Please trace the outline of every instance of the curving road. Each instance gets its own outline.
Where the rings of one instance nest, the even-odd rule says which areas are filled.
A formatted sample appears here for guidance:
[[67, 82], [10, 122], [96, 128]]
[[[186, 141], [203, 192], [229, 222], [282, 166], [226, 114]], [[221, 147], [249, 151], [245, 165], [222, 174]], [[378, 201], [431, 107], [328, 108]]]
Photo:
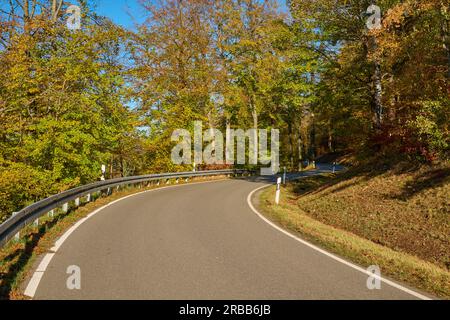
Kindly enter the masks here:
[[[122, 200], [107, 207], [91, 217], [72, 232], [50, 260], [51, 255], [45, 257], [29, 286], [35, 286], [34, 299], [272, 299], [416, 299], [413, 295], [383, 283], [381, 290], [367, 290], [366, 283], [368, 276], [284, 234], [261, 219], [250, 207], [247, 202], [248, 193], [268, 183], [264, 181], [234, 180], [176, 186], [139, 194]], [[68, 276], [67, 269], [71, 264], [81, 268], [81, 290], [68, 290], [66, 284]]]

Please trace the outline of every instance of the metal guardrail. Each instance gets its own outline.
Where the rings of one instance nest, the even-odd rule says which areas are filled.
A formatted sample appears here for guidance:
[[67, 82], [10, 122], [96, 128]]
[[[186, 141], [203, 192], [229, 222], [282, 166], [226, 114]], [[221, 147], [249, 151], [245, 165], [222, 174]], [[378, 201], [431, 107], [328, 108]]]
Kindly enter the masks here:
[[249, 170], [216, 170], [212, 171], [186, 172], [175, 173], [155, 174], [149, 175], [119, 178], [97, 182], [71, 189], [37, 202], [21, 210], [0, 225], [0, 249], [22, 229], [35, 221], [39, 218], [52, 210], [60, 207], [84, 196], [91, 195], [96, 192], [104, 190], [108, 190], [120, 186], [153, 181], [174, 179], [200, 177], [204, 177], [222, 175], [237, 175], [251, 173]]

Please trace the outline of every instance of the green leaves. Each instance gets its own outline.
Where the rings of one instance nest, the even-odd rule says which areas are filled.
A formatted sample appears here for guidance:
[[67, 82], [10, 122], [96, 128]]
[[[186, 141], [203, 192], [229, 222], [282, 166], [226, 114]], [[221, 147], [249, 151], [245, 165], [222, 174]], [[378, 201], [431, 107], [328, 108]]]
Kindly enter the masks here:
[[[83, 20], [83, 30], [73, 32], [66, 29], [62, 16], [56, 24], [42, 15], [31, 20], [29, 27], [33, 30], [32, 35], [25, 32], [17, 33], [10, 41], [8, 50], [0, 51], [0, 62], [2, 66], [0, 77], [0, 101], [2, 101], [0, 131], [0, 154], [3, 161], [0, 169], [4, 180], [1, 185], [2, 198], [0, 217], [9, 216], [13, 210], [18, 210], [29, 202], [80, 184], [85, 184], [99, 179], [101, 173], [100, 168], [102, 164], [115, 165], [113, 155], [120, 156], [124, 149], [123, 145], [140, 139], [136, 125], [136, 116], [124, 104], [126, 100], [126, 86], [124, 62], [121, 58], [125, 32], [105, 20], [90, 21], [87, 17]], [[113, 169], [114, 175], [124, 167], [122, 163]], [[137, 161], [133, 156], [124, 156], [122, 162], [129, 160]], [[134, 144], [133, 154], [138, 154], [139, 144]]]

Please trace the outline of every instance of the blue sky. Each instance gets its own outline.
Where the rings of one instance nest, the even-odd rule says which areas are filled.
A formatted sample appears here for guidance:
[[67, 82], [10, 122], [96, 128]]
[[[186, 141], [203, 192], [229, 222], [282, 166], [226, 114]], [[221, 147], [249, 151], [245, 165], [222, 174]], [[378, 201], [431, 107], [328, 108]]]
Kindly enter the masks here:
[[[98, 14], [109, 17], [116, 23], [128, 28], [133, 28], [135, 22], [142, 22], [145, 18], [142, 10], [138, 0], [97, 0], [96, 3], [97, 3], [96, 10]], [[286, 0], [278, 0], [279, 5], [282, 10], [286, 11]]]
[[96, 12], [101, 15], [106, 16], [110, 18], [116, 23], [128, 28], [132, 28], [135, 22], [143, 22], [144, 18], [139, 0], [96, 0]]

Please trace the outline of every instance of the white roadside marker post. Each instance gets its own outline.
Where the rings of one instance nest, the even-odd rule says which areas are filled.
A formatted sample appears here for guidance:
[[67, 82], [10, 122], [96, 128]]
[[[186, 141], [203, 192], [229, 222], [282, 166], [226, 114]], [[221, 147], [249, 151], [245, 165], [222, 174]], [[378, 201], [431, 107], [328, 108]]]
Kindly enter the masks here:
[[101, 165], [101, 169], [102, 175], [100, 179], [102, 180], [100, 181], [105, 181], [106, 165]]
[[276, 197], [275, 201], [277, 205], [279, 204], [281, 188], [281, 184], [282, 180], [280, 176], [277, 180], [277, 184]]
[[[100, 179], [101, 181], [105, 181], [106, 165], [102, 164], [104, 165], [101, 165], [101, 170], [102, 174]], [[108, 196], [109, 194], [109, 189], [108, 187], [107, 194]], [[104, 191], [102, 189], [101, 193], [102, 191], [102, 195]]]

